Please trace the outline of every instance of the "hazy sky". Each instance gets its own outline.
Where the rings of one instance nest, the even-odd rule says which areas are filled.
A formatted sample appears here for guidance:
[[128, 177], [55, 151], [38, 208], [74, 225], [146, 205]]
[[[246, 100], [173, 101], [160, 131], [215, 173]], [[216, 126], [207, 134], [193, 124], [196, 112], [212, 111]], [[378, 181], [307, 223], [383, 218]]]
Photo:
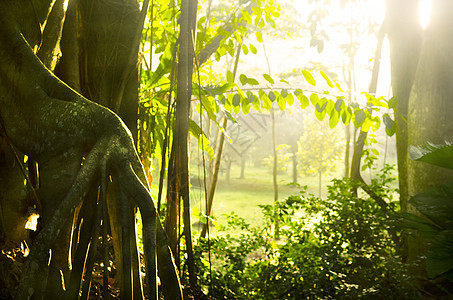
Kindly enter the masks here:
[[[355, 65], [357, 93], [368, 91], [368, 87], [371, 77], [371, 70], [374, 63], [373, 59], [375, 54], [377, 41], [375, 33], [369, 32], [370, 24], [375, 24], [376, 31], [383, 22], [385, 15], [385, 0], [377, 0], [358, 1], [353, 4], [342, 7], [339, 0], [332, 0], [328, 6], [321, 4], [328, 11], [328, 15], [323, 20], [321, 26], [327, 33], [329, 37], [325, 42], [324, 50], [319, 54], [316, 48], [310, 47], [310, 34], [306, 29], [289, 36], [275, 33], [264, 35], [264, 45], [269, 63], [271, 75], [290, 72], [295, 69], [308, 68], [311, 62], [319, 62], [338, 74], [338, 80], [343, 81], [343, 66], [348, 65], [348, 57], [339, 46], [349, 43], [349, 36], [346, 29], [347, 22], [360, 23], [361, 33], [353, 37], [358, 44], [358, 49], [355, 58]], [[257, 76], [269, 72], [263, 46], [251, 41], [258, 47], [258, 55], [242, 55], [238, 72]], [[382, 53], [380, 73], [377, 96], [390, 96], [390, 67], [388, 42], [385, 40]], [[286, 15], [285, 10], [289, 11], [290, 5], [297, 9], [299, 15], [295, 18], [303, 23], [307, 22], [308, 16], [318, 5], [310, 4], [308, 0], [279, 0], [282, 7], [282, 16]], [[426, 26], [431, 0], [421, 0], [421, 23]]]

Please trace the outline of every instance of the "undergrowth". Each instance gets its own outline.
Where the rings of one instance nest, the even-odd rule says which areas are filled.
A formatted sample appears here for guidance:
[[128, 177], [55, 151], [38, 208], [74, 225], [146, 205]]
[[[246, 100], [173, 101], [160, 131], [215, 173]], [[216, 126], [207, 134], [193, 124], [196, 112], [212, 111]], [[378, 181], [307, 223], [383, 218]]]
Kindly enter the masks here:
[[[334, 179], [329, 187], [326, 199], [321, 199], [305, 192], [304, 188], [297, 194], [277, 203], [276, 207], [262, 204], [263, 226], [252, 226], [234, 212], [227, 216], [227, 223], [221, 227], [217, 236], [209, 239], [198, 239], [194, 241], [194, 247], [198, 278], [203, 290], [214, 299], [354, 299], [358, 298], [373, 299], [415, 299], [419, 297], [405, 266], [402, 262], [397, 240], [400, 235], [396, 220], [393, 216], [397, 211], [397, 203], [393, 196], [397, 192], [388, 186], [396, 179], [391, 176], [391, 167], [387, 167], [369, 184], [373, 191], [389, 204], [391, 213], [384, 212], [374, 200], [362, 193], [355, 193], [358, 187], [357, 183], [347, 179]], [[227, 233], [233, 230], [240, 233], [234, 235]], [[275, 225], [278, 218], [278, 232]]]

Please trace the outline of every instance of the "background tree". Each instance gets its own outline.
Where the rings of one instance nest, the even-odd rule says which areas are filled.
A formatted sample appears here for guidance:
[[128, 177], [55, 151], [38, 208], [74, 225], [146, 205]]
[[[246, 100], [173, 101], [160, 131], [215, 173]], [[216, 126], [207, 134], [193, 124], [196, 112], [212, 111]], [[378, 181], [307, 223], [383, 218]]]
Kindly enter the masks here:
[[305, 129], [298, 143], [299, 170], [305, 175], [309, 175], [314, 174], [318, 175], [318, 185], [319, 197], [321, 197], [322, 175], [329, 174], [335, 171], [338, 167], [338, 163], [341, 159], [340, 157], [342, 153], [342, 143], [337, 131], [329, 128], [325, 122], [323, 123], [317, 120], [312, 120], [306, 123]]

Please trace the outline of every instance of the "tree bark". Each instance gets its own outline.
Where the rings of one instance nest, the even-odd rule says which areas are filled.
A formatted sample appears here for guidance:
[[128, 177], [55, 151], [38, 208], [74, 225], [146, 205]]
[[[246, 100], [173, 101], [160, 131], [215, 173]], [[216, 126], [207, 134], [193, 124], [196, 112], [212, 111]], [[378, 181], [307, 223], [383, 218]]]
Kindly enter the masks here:
[[174, 140], [169, 164], [171, 168], [169, 166], [167, 196], [167, 211], [166, 230], [169, 235], [170, 246], [176, 255], [177, 263], [179, 259], [179, 237], [177, 233], [180, 225], [178, 222], [180, 204], [182, 199], [184, 209], [183, 210], [184, 233], [185, 237], [187, 256], [187, 263], [189, 274], [189, 279], [191, 286], [196, 286], [196, 281], [192, 242], [190, 215], [188, 153], [189, 114], [192, 91], [192, 76], [194, 60], [194, 47], [197, 0], [182, 1], [181, 7], [179, 44], [180, 42], [177, 82], [177, 91], [175, 121], [174, 136]]
[[[451, 98], [453, 91], [453, 62], [451, 55], [453, 48], [453, 39], [449, 29], [453, 24], [453, 2], [446, 0], [437, 0], [432, 2], [432, 11], [431, 22], [425, 32], [418, 65], [408, 103], [408, 144], [418, 146], [428, 142], [440, 144], [453, 139], [453, 120], [451, 116], [453, 105]], [[431, 187], [440, 185], [453, 181], [453, 171], [428, 164], [407, 160], [408, 174], [408, 195], [414, 195]], [[409, 260], [426, 253], [427, 244], [418, 239], [409, 241]]]
[[422, 39], [422, 31], [419, 20], [418, 13], [418, 1], [408, 0], [393, 1], [388, 0], [386, 4], [387, 8], [386, 17], [386, 30], [389, 38], [391, 61], [391, 72], [393, 95], [397, 97], [398, 101], [395, 111], [395, 118], [397, 125], [396, 133], [397, 153], [400, 205], [402, 211], [407, 211], [408, 189], [408, 172], [407, 168], [408, 152], [408, 132], [407, 125], [409, 96], [413, 83], [418, 63]]
[[[85, 197], [91, 188], [100, 186], [101, 194], [105, 195], [107, 179], [109, 175], [119, 184], [121, 193], [138, 205], [143, 219], [143, 237], [145, 252], [146, 271], [149, 290], [148, 294], [151, 299], [157, 299], [156, 252], [156, 212], [147, 185], [142, 166], [135, 150], [134, 143], [130, 133], [121, 119], [111, 111], [84, 98], [66, 85], [51, 73], [36, 56], [34, 50], [41, 40], [40, 24], [45, 22], [51, 1], [27, 2], [5, 1], [0, 4], [0, 17], [2, 24], [0, 31], [0, 75], [2, 79], [0, 86], [0, 117], [5, 137], [11, 141], [15, 147], [40, 164], [41, 185], [38, 192], [43, 204], [41, 215], [43, 228], [35, 239], [25, 266], [18, 293], [16, 298], [42, 297], [46, 284], [49, 248], [56, 250], [55, 240], [74, 210]], [[168, 250], [160, 244], [158, 249], [163, 249], [161, 257], [168, 259]], [[60, 255], [60, 251], [52, 251], [52, 263]], [[125, 239], [122, 243], [129, 246], [131, 241]], [[105, 85], [112, 84], [106, 80]]]

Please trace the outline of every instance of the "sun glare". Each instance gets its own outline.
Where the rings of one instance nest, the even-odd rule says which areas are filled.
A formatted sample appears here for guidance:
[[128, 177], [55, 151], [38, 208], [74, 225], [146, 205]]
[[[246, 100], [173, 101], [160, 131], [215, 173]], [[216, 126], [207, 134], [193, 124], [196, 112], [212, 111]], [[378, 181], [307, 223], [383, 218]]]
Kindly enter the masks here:
[[433, 0], [420, 0], [419, 5], [419, 19], [422, 27], [424, 30], [427, 26], [429, 22], [431, 9], [432, 1]]

